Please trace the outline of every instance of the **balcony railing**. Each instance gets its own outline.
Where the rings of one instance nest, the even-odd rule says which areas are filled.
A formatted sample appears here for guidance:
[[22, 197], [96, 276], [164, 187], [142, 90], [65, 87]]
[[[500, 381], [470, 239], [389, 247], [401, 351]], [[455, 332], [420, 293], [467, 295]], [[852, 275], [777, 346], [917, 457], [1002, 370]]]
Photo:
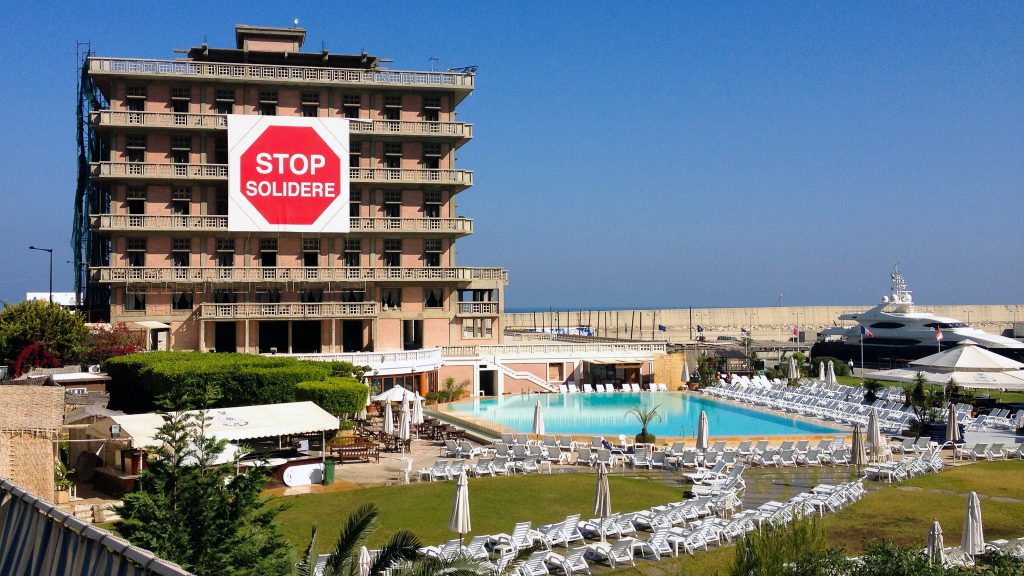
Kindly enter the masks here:
[[377, 304], [373, 302], [351, 303], [329, 302], [319, 303], [240, 303], [230, 304], [208, 303], [202, 304], [200, 314], [202, 319], [253, 319], [276, 318], [365, 318], [377, 316]]
[[[148, 112], [100, 110], [91, 112], [91, 122], [100, 126], [164, 128], [227, 129], [227, 116], [222, 114], [203, 113]], [[400, 121], [390, 120], [356, 120], [350, 122], [350, 132], [359, 134], [378, 135], [401, 135], [466, 139], [472, 138], [472, 124], [457, 122]]]
[[[146, 178], [169, 179], [214, 180], [226, 180], [228, 176], [228, 164], [182, 164], [139, 162], [94, 162], [92, 166], [92, 176], [102, 178]], [[452, 185], [464, 188], [473, 185], [473, 171], [453, 169], [389, 168], [350, 168], [350, 178], [353, 183], [398, 184], [425, 184]]]
[[474, 75], [466, 73], [386, 70], [342, 69], [338, 68], [231, 63], [199, 62], [188, 60], [156, 60], [94, 57], [89, 59], [89, 71], [93, 75], [172, 76], [197, 78], [237, 82], [242, 81], [301, 83], [323, 83], [380, 86], [437, 88], [472, 91], [474, 84]]
[[587, 355], [595, 359], [620, 360], [634, 360], [639, 358], [650, 357], [657, 353], [665, 353], [667, 349], [667, 342], [634, 342], [632, 343], [609, 343], [563, 344], [554, 343], [542, 344], [516, 344], [465, 346], [451, 346], [443, 348], [443, 356], [448, 357], [468, 357], [491, 356], [516, 357], [563, 357], [575, 355]]
[[259, 282], [312, 281], [454, 281], [495, 280], [507, 283], [508, 277], [507, 270], [496, 268], [446, 267], [424, 267], [420, 268], [402, 267], [93, 267], [93, 277], [100, 282], [111, 283], [133, 282], [146, 283], [179, 282], [183, 283], [200, 282]]
[[322, 361], [326, 362], [337, 361], [349, 362], [357, 366], [369, 366], [376, 375], [404, 374], [436, 370], [441, 364], [441, 349], [437, 348], [428, 349], [401, 351], [338, 353], [294, 354], [277, 354], [277, 356], [288, 356], [307, 361]]
[[[147, 215], [125, 214], [96, 214], [91, 216], [91, 227], [101, 230], [137, 230], [158, 231], [162, 230], [175, 231], [201, 231], [205, 230], [220, 231], [227, 230], [227, 216], [219, 215]], [[473, 220], [465, 218], [350, 218], [350, 228], [353, 233], [370, 232], [385, 232], [389, 233], [410, 232], [471, 234], [473, 230]]]
[[463, 316], [472, 315], [491, 316], [495, 316], [499, 314], [499, 306], [498, 302], [458, 302], [458, 315]]

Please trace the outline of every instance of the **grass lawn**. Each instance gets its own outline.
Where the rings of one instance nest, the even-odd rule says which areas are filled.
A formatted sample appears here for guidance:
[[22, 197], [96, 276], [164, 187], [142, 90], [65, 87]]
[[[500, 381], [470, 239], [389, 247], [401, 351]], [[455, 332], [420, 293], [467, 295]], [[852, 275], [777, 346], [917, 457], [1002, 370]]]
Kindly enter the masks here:
[[[1024, 392], [1003, 392], [996, 390], [977, 390], [975, 394], [985, 393], [1001, 402], [1008, 403], [1024, 403]], [[847, 376], [837, 376], [837, 382], [840, 384], [859, 387], [866, 378]], [[912, 384], [899, 382], [883, 381], [878, 381], [887, 387], [896, 386], [907, 388]], [[936, 384], [930, 386], [932, 389], [941, 391], [942, 386]]]
[[[439, 544], [458, 535], [447, 529], [454, 491], [454, 482], [423, 483], [279, 498], [291, 507], [278, 517], [284, 535], [298, 551], [308, 544], [311, 524], [316, 521], [319, 525], [318, 544], [321, 553], [328, 552], [349, 512], [365, 502], [375, 502], [380, 509], [379, 528], [369, 542], [371, 547], [380, 545], [398, 528], [410, 529], [427, 545]], [[584, 519], [592, 517], [595, 474], [556, 474], [470, 479], [469, 487], [472, 524], [475, 534], [509, 533], [516, 522], [531, 520], [535, 526], [562, 520], [569, 514], [580, 513]], [[682, 492], [658, 481], [610, 476], [613, 511], [629, 512], [682, 499]]]

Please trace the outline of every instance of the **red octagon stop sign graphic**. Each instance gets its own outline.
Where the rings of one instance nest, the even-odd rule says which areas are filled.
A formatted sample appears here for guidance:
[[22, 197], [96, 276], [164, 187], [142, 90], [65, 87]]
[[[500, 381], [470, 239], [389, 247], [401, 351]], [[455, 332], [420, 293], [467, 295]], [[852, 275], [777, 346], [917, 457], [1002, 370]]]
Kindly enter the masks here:
[[342, 163], [340, 158], [312, 127], [301, 126], [268, 126], [241, 155], [239, 164], [241, 193], [270, 225], [312, 225], [340, 195]]

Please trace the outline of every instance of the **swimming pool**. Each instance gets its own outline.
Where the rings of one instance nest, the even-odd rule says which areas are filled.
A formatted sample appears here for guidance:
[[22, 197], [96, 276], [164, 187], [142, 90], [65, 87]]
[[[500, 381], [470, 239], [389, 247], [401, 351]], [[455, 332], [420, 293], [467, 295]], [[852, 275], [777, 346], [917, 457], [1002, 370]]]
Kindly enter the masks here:
[[833, 434], [841, 429], [811, 423], [802, 420], [749, 409], [691, 394], [672, 392], [643, 392], [639, 393], [551, 394], [522, 395], [469, 400], [450, 405], [452, 411], [477, 417], [520, 432], [529, 432], [532, 428], [534, 406], [538, 401], [542, 404], [545, 432], [552, 434], [636, 435], [640, 428], [634, 417], [624, 415], [631, 408], [637, 406], [658, 407], [663, 421], [652, 423], [647, 430], [657, 436], [695, 436], [700, 411], [707, 412], [710, 436], [739, 436]]

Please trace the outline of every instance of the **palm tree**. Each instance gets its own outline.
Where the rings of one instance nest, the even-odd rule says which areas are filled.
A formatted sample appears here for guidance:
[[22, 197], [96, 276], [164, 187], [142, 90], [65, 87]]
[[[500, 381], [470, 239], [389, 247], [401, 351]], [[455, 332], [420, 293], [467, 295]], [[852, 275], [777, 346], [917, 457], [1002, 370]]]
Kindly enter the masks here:
[[635, 438], [638, 443], [654, 443], [655, 437], [648, 433], [648, 425], [653, 422], [662, 422], [662, 417], [658, 412], [660, 405], [655, 406], [650, 408], [642, 405], [633, 407], [624, 414], [628, 417], [631, 416], [637, 419], [641, 426], [641, 432]]

